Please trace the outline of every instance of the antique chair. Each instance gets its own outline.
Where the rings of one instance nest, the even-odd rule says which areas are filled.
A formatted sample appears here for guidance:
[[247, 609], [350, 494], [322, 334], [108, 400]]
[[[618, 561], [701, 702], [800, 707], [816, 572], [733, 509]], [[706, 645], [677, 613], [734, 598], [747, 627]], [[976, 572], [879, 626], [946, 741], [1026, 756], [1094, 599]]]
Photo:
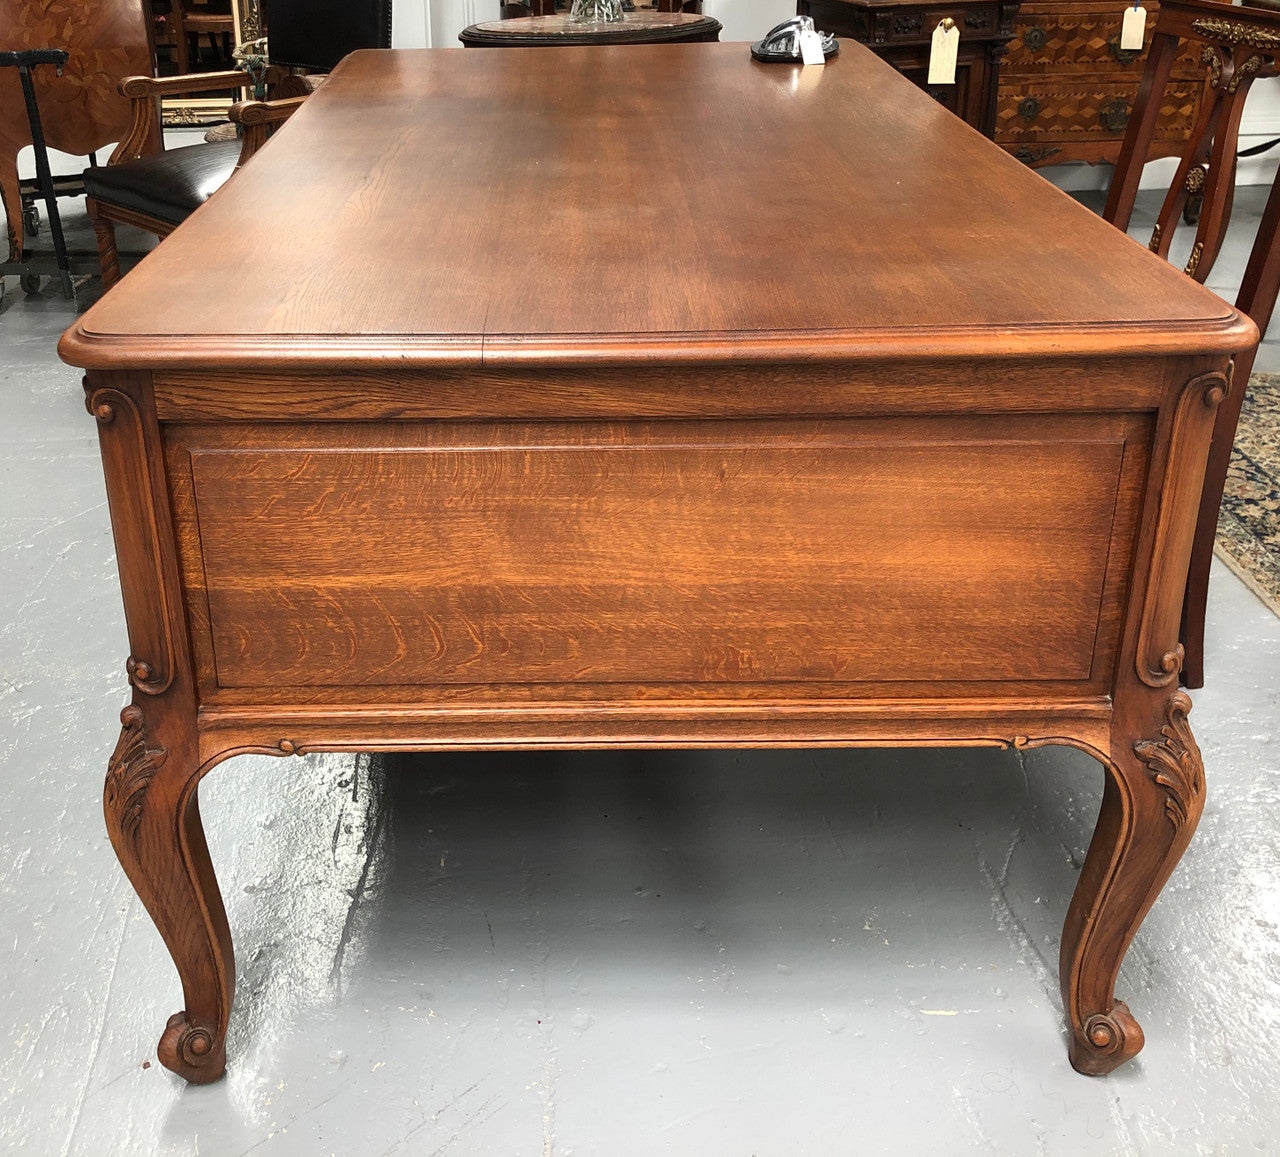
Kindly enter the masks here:
[[242, 131], [240, 139], [196, 144], [143, 155], [147, 143], [158, 131], [158, 106], [161, 96], [253, 87], [254, 79], [241, 70], [169, 78], [131, 77], [121, 83], [120, 92], [132, 101], [133, 119], [129, 130], [106, 165], [85, 170], [86, 208], [95, 227], [104, 289], [110, 288], [121, 276], [114, 229], [117, 223], [132, 225], [163, 238], [223, 184], [264, 143], [271, 126], [286, 119], [306, 99], [302, 96], [279, 100], [238, 102], [229, 114]]
[[237, 32], [236, 21], [229, 0], [201, 3], [194, 0], [171, 0], [174, 25], [176, 65], [180, 74], [190, 73], [193, 63], [198, 69], [200, 62], [200, 36], [206, 36], [214, 53], [227, 64], [231, 64], [232, 44]]
[[[1214, 0], [1161, 0], [1148, 57], [1106, 203], [1103, 216], [1124, 231], [1128, 227], [1144, 165], [1157, 125], [1162, 97], [1182, 38], [1202, 42], [1207, 89], [1198, 117], [1149, 241], [1152, 251], [1167, 259], [1172, 238], [1189, 198], [1204, 195], [1198, 225], [1185, 272], [1199, 282], [1205, 282], [1219, 252], [1229, 221], [1233, 199], [1239, 129], [1246, 96], [1254, 79], [1276, 75], [1280, 49], [1280, 11], [1258, 6], [1230, 6]], [[1191, 688], [1203, 686], [1203, 636], [1208, 583], [1219, 512], [1238, 419], [1253, 360], [1252, 354], [1235, 358], [1232, 390], [1218, 409], [1199, 510], [1183, 611], [1182, 641], [1185, 651], [1182, 679]], [[1262, 217], [1235, 305], [1265, 333], [1280, 291], [1280, 178], [1278, 174]]]

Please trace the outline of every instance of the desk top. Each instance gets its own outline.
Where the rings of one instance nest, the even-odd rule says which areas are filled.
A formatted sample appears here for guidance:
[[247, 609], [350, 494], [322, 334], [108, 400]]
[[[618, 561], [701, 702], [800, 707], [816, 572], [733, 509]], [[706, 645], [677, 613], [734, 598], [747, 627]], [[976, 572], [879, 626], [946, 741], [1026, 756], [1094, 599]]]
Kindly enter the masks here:
[[234, 179], [96, 304], [62, 340], [61, 353], [70, 363], [91, 368], [172, 367], [552, 364], [1143, 353], [1236, 351], [1257, 340], [1252, 323], [983, 138], [869, 52], [852, 43], [825, 69], [756, 64], [743, 43], [467, 52], [458, 49], [356, 52]]

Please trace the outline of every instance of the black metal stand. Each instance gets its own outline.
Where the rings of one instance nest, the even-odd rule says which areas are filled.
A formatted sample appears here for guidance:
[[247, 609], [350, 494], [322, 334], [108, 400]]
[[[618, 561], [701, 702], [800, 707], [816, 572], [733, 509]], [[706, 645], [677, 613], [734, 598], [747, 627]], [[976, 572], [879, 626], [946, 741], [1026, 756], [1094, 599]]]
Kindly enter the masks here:
[[13, 66], [18, 69], [28, 116], [30, 131], [34, 148], [38, 187], [46, 208], [63, 296], [69, 300], [75, 298], [70, 261], [66, 247], [46, 145], [32, 78], [32, 68], [45, 64], [55, 64], [59, 77], [69, 56], [65, 51], [53, 49], [0, 53], [0, 66]]

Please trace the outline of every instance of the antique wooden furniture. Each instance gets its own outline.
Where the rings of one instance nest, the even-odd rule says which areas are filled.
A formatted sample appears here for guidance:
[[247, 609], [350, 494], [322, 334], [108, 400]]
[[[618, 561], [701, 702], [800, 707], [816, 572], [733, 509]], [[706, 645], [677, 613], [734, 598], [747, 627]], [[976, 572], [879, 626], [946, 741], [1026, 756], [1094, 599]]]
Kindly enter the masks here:
[[[996, 103], [1001, 61], [1013, 32], [1013, 21], [1020, 5], [1014, 0], [955, 0], [944, 5], [918, 0], [797, 0], [797, 14], [810, 15], [818, 28], [865, 44], [954, 113], [989, 137], [993, 134], [996, 121]], [[961, 37], [954, 85], [927, 85], [931, 39], [935, 28], [946, 16], [954, 20]]]
[[[1256, 77], [1275, 75], [1280, 51], [1280, 10], [1255, 6], [1235, 7], [1204, 0], [1166, 0], [1160, 10], [1134, 110], [1103, 215], [1121, 229], [1128, 228], [1145, 158], [1149, 157], [1174, 65], [1192, 51], [1207, 76], [1207, 91], [1151, 237], [1150, 249], [1166, 258], [1185, 203], [1192, 194], [1203, 196], [1203, 206], [1185, 273], [1204, 283], [1216, 259], [1229, 222], [1234, 191], [1240, 122], [1249, 88]], [[1219, 409], [1200, 507], [1188, 579], [1182, 636], [1186, 652], [1183, 681], [1190, 687], [1203, 686], [1203, 641], [1208, 582], [1219, 511], [1244, 390], [1240, 388]], [[1280, 289], [1280, 178], [1278, 174], [1260, 224], [1236, 303], [1237, 308], [1266, 332]], [[1236, 370], [1242, 387], [1247, 382], [1254, 355], [1247, 353], [1237, 359]]]
[[210, 197], [264, 141], [269, 126], [287, 119], [306, 97], [266, 101], [246, 101], [231, 107], [230, 119], [242, 127], [240, 139], [197, 144], [142, 155], [144, 144], [157, 130], [159, 99], [165, 95], [252, 88], [255, 82], [249, 73], [234, 71], [165, 78], [129, 77], [120, 84], [120, 93], [131, 100], [134, 114], [131, 126], [105, 166], [85, 170], [86, 207], [95, 229], [104, 288], [110, 288], [121, 276], [114, 228], [117, 223], [132, 225], [163, 238]]
[[572, 24], [567, 11], [552, 15], [508, 18], [469, 26], [458, 35], [465, 47], [521, 47], [544, 46], [625, 45], [718, 41], [721, 25], [715, 19], [694, 13], [681, 11], [660, 11], [649, 9], [626, 13], [624, 21], [614, 24]]
[[[1203, 804], [1204, 776], [1178, 680], [1177, 629], [1196, 507], [1216, 408], [1231, 390], [1230, 359], [1256, 342], [1253, 323], [985, 141], [870, 52], [854, 44], [824, 68], [754, 64], [741, 44], [569, 47], [557, 53], [353, 53], [237, 177], [63, 336], [61, 356], [86, 370], [87, 405], [99, 428], [129, 633], [131, 698], [106, 778], [105, 811], [113, 846], [175, 958], [186, 999], [161, 1038], [161, 1062], [193, 1082], [221, 1075], [234, 976], [230, 934], [200, 825], [197, 783], [235, 753], [476, 748], [878, 745], [1077, 746], [1101, 762], [1106, 780], [1099, 823], [1063, 930], [1061, 975], [1074, 1065], [1101, 1074], [1138, 1052], [1144, 1036], [1113, 988], [1126, 945], [1192, 836]], [[811, 233], [836, 196], [859, 228]]]
[[[1120, 50], [1119, 33], [1124, 4], [1108, 0], [1025, 0], [1014, 22], [1014, 33], [1001, 71], [995, 139], [1022, 161], [1034, 166], [1070, 161], [1115, 162], [1118, 156], [1147, 54]], [[1152, 158], [1179, 154], [1196, 118], [1205, 73], [1193, 48], [1189, 47], [1175, 58], [1168, 86], [1160, 103], [1150, 145]], [[1144, 0], [1148, 24], [1147, 45], [1158, 7], [1157, 0]]]
[[[60, 78], [50, 70], [43, 70], [34, 77], [48, 147], [84, 157], [122, 138], [130, 123], [129, 103], [117, 93], [118, 82], [125, 76], [152, 72], [147, 26], [140, 0], [99, 0], [89, 5], [80, 0], [0, 0], [0, 51], [62, 49], [70, 55]], [[13, 70], [0, 71], [0, 195], [6, 214], [9, 260], [21, 260], [24, 247], [17, 155], [31, 140], [19, 78]]]
[[179, 74], [185, 75], [192, 71], [192, 64], [200, 64], [200, 37], [206, 37], [216, 57], [224, 67], [232, 65], [231, 53], [237, 32], [236, 20], [229, 0], [171, 0], [172, 8], [169, 18], [173, 23], [175, 60]]

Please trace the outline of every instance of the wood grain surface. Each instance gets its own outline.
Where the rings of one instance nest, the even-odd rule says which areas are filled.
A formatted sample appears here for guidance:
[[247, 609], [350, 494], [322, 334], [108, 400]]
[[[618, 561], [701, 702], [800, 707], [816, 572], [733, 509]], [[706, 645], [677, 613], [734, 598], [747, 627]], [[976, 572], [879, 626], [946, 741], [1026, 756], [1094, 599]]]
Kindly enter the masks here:
[[144, 347], [149, 365], [335, 363], [373, 362], [628, 358], [838, 358], [890, 347], [896, 356], [942, 351], [978, 353], [1235, 349], [1248, 342], [1248, 323], [1011, 158], [997, 153], [923, 93], [895, 86], [893, 69], [856, 44], [821, 71], [757, 64], [741, 44], [566, 48], [549, 55], [413, 51], [354, 54], [228, 185], [83, 318], [61, 349], [76, 365], [117, 366]]
[[197, 783], [217, 762], [237, 753], [474, 748], [873, 744], [1073, 745], [1101, 763], [1105, 785], [1098, 825], [1063, 932], [1060, 971], [1073, 1065], [1088, 1074], [1111, 1071], [1143, 1047], [1143, 1031], [1114, 990], [1125, 948], [1190, 839], [1204, 802], [1204, 775], [1178, 679], [1177, 623], [1197, 498], [1217, 410], [1230, 393], [1230, 359], [1257, 341], [1253, 323], [1028, 171], [855, 44], [823, 70], [754, 65], [742, 45], [357, 54], [216, 194], [67, 334], [62, 353], [88, 367], [89, 406], [98, 421], [128, 620], [132, 692], [103, 799], [113, 846], [175, 958], [186, 1002], [161, 1037], [160, 1061], [193, 1082], [222, 1074], [234, 974], [229, 932], [199, 823]]
[[1050, 437], [1043, 420], [1027, 419], [993, 429], [974, 421], [721, 424], [719, 428], [622, 426], [489, 431], [489, 445], [356, 450], [361, 431], [331, 426], [310, 445], [271, 446], [273, 433], [236, 432], [243, 449], [192, 451], [192, 469], [219, 684], [225, 686], [551, 682], [702, 682], [1083, 679], [1090, 677], [1126, 433], [1141, 426], [1114, 420], [1060, 424]]

